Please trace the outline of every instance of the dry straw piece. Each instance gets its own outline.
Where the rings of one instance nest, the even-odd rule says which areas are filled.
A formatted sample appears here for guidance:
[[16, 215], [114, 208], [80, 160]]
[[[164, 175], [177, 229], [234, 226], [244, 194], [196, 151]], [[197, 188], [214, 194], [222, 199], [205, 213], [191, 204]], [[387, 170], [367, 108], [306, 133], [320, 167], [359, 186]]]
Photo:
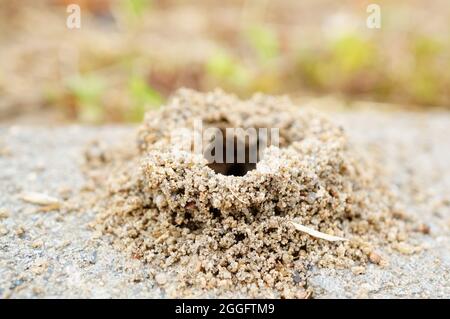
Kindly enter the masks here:
[[291, 222], [295, 228], [299, 231], [306, 233], [312, 236], [317, 238], [322, 239], [329, 241], [347, 241], [347, 239], [341, 237], [335, 236], [320, 232], [295, 222]]
[[[204, 94], [182, 88], [171, 98], [170, 102], [159, 110], [148, 113], [138, 132], [136, 147], [125, 140], [125, 146], [105, 147], [96, 146], [95, 152], [88, 152], [85, 170], [92, 186], [86, 196], [95, 192], [91, 202], [100, 213], [94, 227], [105, 234], [113, 235], [117, 247], [148, 264], [155, 272], [172, 274], [163, 288], [167, 295], [172, 297], [221, 296], [302, 298], [311, 293], [307, 285], [309, 270], [318, 267], [353, 267], [367, 263], [374, 248], [388, 244], [400, 232], [405, 233], [406, 221], [397, 219], [392, 213], [397, 200], [383, 180], [383, 170], [372, 162], [367, 154], [354, 148], [345, 133], [345, 129], [334, 123], [326, 116], [294, 105], [286, 98], [257, 94], [245, 102], [219, 90]], [[280, 145], [266, 148], [258, 164], [238, 167], [211, 165], [202, 155], [171, 148], [169, 141], [174, 129], [184, 127], [193, 130], [199, 129], [193, 124], [200, 119], [205, 127], [258, 128], [280, 128]], [[237, 177], [229, 172], [239, 172]]]
[[59, 199], [56, 198], [43, 193], [33, 192], [28, 192], [21, 194], [19, 197], [24, 201], [32, 204], [46, 206], [59, 207], [60, 203]]

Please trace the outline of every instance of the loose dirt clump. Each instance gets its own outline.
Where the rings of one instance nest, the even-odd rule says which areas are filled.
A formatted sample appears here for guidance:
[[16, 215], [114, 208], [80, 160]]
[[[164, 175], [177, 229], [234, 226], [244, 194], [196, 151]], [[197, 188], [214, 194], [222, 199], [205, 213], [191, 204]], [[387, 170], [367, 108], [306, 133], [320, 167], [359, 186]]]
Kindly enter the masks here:
[[[91, 146], [86, 153], [86, 173], [89, 177], [92, 204], [100, 213], [93, 226], [98, 230], [113, 237], [117, 247], [148, 264], [159, 279], [164, 272], [164, 288], [169, 296], [185, 297], [198, 295], [303, 298], [311, 294], [307, 285], [308, 273], [312, 266], [362, 269], [368, 261], [381, 266], [385, 263], [377, 248], [407, 240], [408, 222], [396, 217], [396, 200], [384, 182], [382, 169], [372, 162], [366, 153], [353, 147], [342, 128], [323, 115], [294, 106], [288, 99], [257, 95], [244, 102], [220, 91], [203, 94], [184, 89], [177, 92], [168, 104], [158, 111], [149, 112], [138, 132], [137, 143], [105, 148], [101, 142]], [[271, 146], [264, 150], [258, 163], [253, 167], [240, 169], [240, 174], [229, 174], [231, 167], [214, 167], [200, 154], [174, 148], [170, 140], [173, 129], [183, 127], [196, 131], [195, 120], [202, 120], [206, 127], [280, 128], [279, 147]]]

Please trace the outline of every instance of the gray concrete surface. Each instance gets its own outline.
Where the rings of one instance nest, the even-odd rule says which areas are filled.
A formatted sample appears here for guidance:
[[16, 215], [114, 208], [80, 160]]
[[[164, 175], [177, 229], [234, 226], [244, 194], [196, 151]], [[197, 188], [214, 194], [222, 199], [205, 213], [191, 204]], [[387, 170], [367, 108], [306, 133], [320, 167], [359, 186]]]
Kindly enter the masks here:
[[[65, 213], [59, 212], [38, 212], [35, 205], [25, 203], [17, 196], [23, 192], [36, 191], [58, 196], [62, 193], [75, 193], [83, 184], [83, 177], [79, 167], [82, 157], [82, 150], [91, 139], [98, 138], [113, 142], [133, 133], [133, 127], [103, 127], [99, 128], [74, 126], [64, 127], [0, 126], [0, 298], [145, 298], [164, 297], [165, 293], [153, 282], [151, 270], [111, 247], [110, 239], [93, 233], [87, 226], [96, 214], [91, 211]], [[384, 268], [370, 264], [363, 275], [355, 275], [349, 270], [313, 269], [308, 283], [314, 290], [314, 298], [406, 298], [450, 298], [450, 113], [418, 114], [398, 113], [386, 114], [365, 112], [361, 113], [338, 114], [334, 116], [347, 130], [353, 141], [360, 146], [377, 150], [383, 164], [391, 171], [392, 183], [402, 198], [409, 212], [431, 227], [431, 235], [418, 235], [416, 239], [425, 249], [420, 253], [407, 256], [388, 250], [382, 251], [390, 263]]]

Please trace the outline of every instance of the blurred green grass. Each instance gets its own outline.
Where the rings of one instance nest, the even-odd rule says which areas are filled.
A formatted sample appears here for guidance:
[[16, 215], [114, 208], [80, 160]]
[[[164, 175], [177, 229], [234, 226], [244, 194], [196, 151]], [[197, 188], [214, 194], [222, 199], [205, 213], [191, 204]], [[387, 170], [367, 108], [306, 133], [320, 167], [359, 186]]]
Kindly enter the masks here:
[[[326, 95], [343, 96], [351, 100], [364, 100], [411, 105], [427, 108], [434, 106], [450, 107], [450, 38], [438, 33], [422, 31], [414, 21], [405, 21], [400, 29], [388, 18], [404, 8], [393, 6], [380, 31], [369, 31], [363, 28], [344, 30], [336, 36], [329, 37], [321, 22], [313, 22], [312, 32], [297, 34], [296, 28], [259, 19], [232, 24], [220, 23], [220, 17], [206, 14], [212, 9], [216, 14], [225, 4], [213, 2], [207, 10], [192, 6], [181, 7], [177, 1], [132, 0], [128, 1], [103, 0], [91, 8], [89, 0], [83, 0], [83, 9], [88, 21], [79, 34], [60, 33], [53, 38], [55, 42], [63, 35], [73, 36], [73, 49], [78, 57], [78, 71], [47, 80], [44, 86], [35, 85], [36, 94], [42, 96], [44, 105], [63, 110], [68, 117], [76, 121], [98, 123], [116, 121], [139, 122], [146, 111], [163, 104], [173, 91], [183, 86], [205, 91], [219, 87], [243, 97], [249, 96], [256, 91], [274, 94], [287, 93], [317, 96]], [[42, 71], [31, 58], [28, 62], [29, 73], [14, 74], [18, 79], [39, 78]], [[10, 95], [11, 74], [1, 74], [0, 92]], [[237, 1], [225, 6], [239, 17], [241, 3]], [[22, 39], [36, 37], [37, 30], [21, 34]], [[55, 15], [68, 0], [51, 0], [58, 4]], [[295, 15], [280, 6], [279, 13]], [[47, 26], [47, 31], [58, 26]], [[31, 49], [24, 46], [24, 53]]]

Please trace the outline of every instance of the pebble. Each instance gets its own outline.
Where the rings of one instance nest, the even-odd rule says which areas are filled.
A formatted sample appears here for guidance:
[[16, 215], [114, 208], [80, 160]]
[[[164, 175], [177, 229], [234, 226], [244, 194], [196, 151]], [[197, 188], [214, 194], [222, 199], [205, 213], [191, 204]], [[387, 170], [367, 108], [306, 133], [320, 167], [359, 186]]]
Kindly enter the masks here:
[[71, 194], [72, 194], [72, 190], [71, 188], [66, 186], [62, 186], [58, 191], [59, 195], [65, 200], [69, 199]]
[[405, 243], [399, 243], [393, 247], [399, 252], [406, 255], [412, 255], [410, 254], [414, 253], [414, 247], [411, 246]]
[[378, 253], [374, 252], [371, 252], [369, 255], [369, 261], [372, 263], [376, 264], [380, 264], [382, 258], [381, 257]]
[[10, 216], [10, 212], [6, 209], [4, 208], [0, 208], [0, 219], [5, 219], [9, 217]]
[[37, 259], [32, 266], [30, 270], [36, 275], [40, 275], [47, 271], [49, 265], [47, 260], [42, 259]]
[[16, 288], [24, 283], [24, 280], [22, 279], [18, 279], [14, 280], [11, 284], [9, 288], [11, 289], [15, 289]]
[[365, 267], [361, 266], [354, 266], [356, 267], [352, 267], [351, 270], [353, 274], [358, 275], [364, 274], [366, 270]]
[[43, 241], [41, 240], [36, 240], [31, 243], [31, 247], [37, 249], [37, 248], [41, 248], [43, 245]]
[[9, 232], [9, 230], [5, 227], [1, 225], [0, 226], [0, 236], [4, 236], [8, 234]]
[[293, 275], [293, 279], [294, 283], [298, 284], [299, 283], [303, 280], [302, 279], [298, 271], [295, 271]]
[[91, 264], [96, 264], [97, 260], [97, 251], [93, 251], [95, 252], [92, 252], [88, 258], [88, 262]]
[[430, 227], [426, 224], [422, 223], [417, 227], [417, 231], [421, 232], [421, 233], [426, 235], [430, 234]]
[[155, 281], [160, 285], [165, 285], [167, 282], [167, 276], [163, 273], [158, 273], [155, 277]]
[[18, 226], [15, 232], [18, 237], [23, 237], [23, 236], [25, 233], [26, 232], [24, 227], [22, 226]]

